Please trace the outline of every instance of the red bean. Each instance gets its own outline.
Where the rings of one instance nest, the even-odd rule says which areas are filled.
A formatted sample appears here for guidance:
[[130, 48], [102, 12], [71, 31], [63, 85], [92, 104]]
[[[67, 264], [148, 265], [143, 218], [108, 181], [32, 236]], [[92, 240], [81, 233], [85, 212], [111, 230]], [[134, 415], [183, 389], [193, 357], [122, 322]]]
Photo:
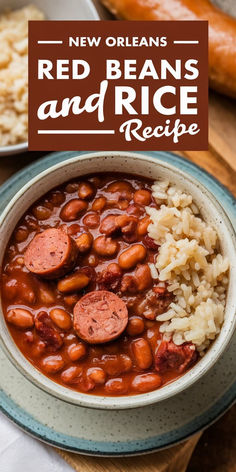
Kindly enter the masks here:
[[50, 311], [50, 316], [53, 322], [61, 329], [66, 331], [70, 329], [72, 326], [72, 321], [70, 315], [63, 309], [59, 308], [55, 308]]
[[105, 257], [110, 257], [114, 255], [118, 252], [119, 248], [119, 245], [117, 241], [111, 239], [111, 238], [103, 236], [98, 236], [100, 237], [96, 238], [93, 244], [94, 251], [100, 256]]
[[127, 270], [132, 268], [133, 267], [139, 262], [140, 262], [144, 259], [145, 259], [147, 252], [145, 248], [140, 244], [134, 244], [134, 245], [130, 247], [121, 253], [118, 259], [119, 266], [123, 269]]
[[124, 378], [118, 378], [120, 377], [116, 378], [110, 379], [106, 382], [105, 387], [105, 391], [109, 394], [116, 395], [120, 395], [124, 394], [128, 392], [128, 384], [129, 383], [125, 382]]
[[44, 371], [49, 374], [54, 374], [58, 372], [63, 369], [65, 363], [61, 355], [51, 355], [53, 356], [49, 356], [43, 359], [41, 364]]
[[94, 186], [92, 183], [88, 182], [81, 182], [80, 184], [79, 182], [78, 194], [79, 198], [89, 200], [94, 197], [96, 191]]
[[86, 210], [88, 205], [86, 201], [78, 199], [71, 199], [62, 209], [60, 215], [63, 221], [67, 221], [68, 222], [76, 220], [80, 217], [81, 213], [82, 213]]
[[128, 324], [126, 329], [128, 334], [131, 336], [136, 336], [142, 333], [143, 332], [145, 327], [143, 319], [136, 316], [132, 316], [134, 317], [129, 318]]
[[93, 229], [99, 226], [100, 222], [100, 218], [98, 214], [96, 213], [91, 213], [87, 215], [83, 218], [83, 224], [88, 227]]
[[82, 367], [80, 366], [71, 366], [62, 372], [61, 377], [62, 381], [67, 384], [71, 384], [76, 382], [81, 374], [82, 372]]
[[137, 284], [138, 291], [141, 292], [151, 287], [153, 283], [153, 279], [152, 278], [150, 269], [148, 264], [141, 264], [137, 266], [134, 276]]
[[152, 373], [146, 373], [139, 375], [135, 376], [132, 382], [132, 387], [136, 392], [143, 393], [151, 391], [156, 389], [160, 387], [162, 383], [162, 379], [161, 378], [158, 374]]
[[132, 350], [137, 366], [141, 369], [146, 369], [150, 367], [152, 363], [153, 362], [151, 349], [147, 341], [143, 338], [140, 338], [132, 342]]
[[78, 344], [73, 344], [68, 347], [68, 355], [73, 362], [76, 361], [77, 361], [85, 357], [87, 353], [87, 350], [84, 344], [82, 343], [76, 343]]
[[89, 280], [88, 276], [83, 273], [79, 271], [78, 271], [73, 274], [69, 275], [68, 276], [64, 278], [59, 280], [57, 286], [58, 290], [63, 293], [69, 293], [74, 291], [78, 291], [82, 289], [87, 286], [90, 280]]
[[103, 369], [98, 367], [93, 367], [88, 369], [87, 374], [88, 378], [96, 385], [100, 385], [104, 384], [106, 379], [106, 375]]
[[101, 211], [105, 208], [107, 201], [108, 200], [104, 197], [100, 197], [95, 200], [94, 201], [92, 205], [92, 210], [95, 211]]
[[80, 235], [75, 241], [80, 253], [83, 253], [88, 252], [92, 245], [93, 241], [93, 236], [90, 234], [92, 233], [84, 233]]
[[34, 323], [34, 319], [32, 314], [27, 310], [22, 308], [16, 308], [9, 310], [6, 316], [8, 322], [19, 328], [26, 329], [33, 327]]
[[152, 197], [151, 196], [151, 192], [147, 190], [143, 189], [139, 189], [141, 190], [137, 190], [134, 194], [134, 198], [133, 198], [135, 203], [138, 204], [146, 206], [148, 206], [151, 202]]

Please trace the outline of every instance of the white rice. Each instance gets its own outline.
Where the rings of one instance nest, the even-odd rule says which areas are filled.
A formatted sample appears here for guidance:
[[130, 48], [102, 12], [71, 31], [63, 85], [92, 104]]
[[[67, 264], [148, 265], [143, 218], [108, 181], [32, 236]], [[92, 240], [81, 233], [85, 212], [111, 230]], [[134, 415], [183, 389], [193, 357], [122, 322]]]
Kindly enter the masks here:
[[168, 291], [173, 293], [175, 297], [166, 312], [156, 317], [161, 323], [160, 330], [164, 335], [165, 339], [172, 339], [178, 346], [187, 341], [194, 343], [201, 354], [219, 332], [223, 321], [228, 278], [229, 260], [221, 255], [217, 233], [213, 227], [205, 222], [199, 213], [199, 209], [191, 196], [165, 181], [154, 182], [152, 189], [154, 198], [160, 206], [159, 210], [146, 206], [146, 210], [152, 221], [148, 228], [148, 234], [160, 247], [155, 263], [156, 272], [152, 266], [151, 270], [152, 274], [161, 281], [168, 283]]
[[42, 20], [44, 17], [43, 13], [33, 5], [29, 5], [25, 7], [17, 10], [5, 12], [0, 15], [0, 113], [0, 146], [16, 144], [22, 142], [27, 141], [28, 123], [28, 27], [28, 20]]

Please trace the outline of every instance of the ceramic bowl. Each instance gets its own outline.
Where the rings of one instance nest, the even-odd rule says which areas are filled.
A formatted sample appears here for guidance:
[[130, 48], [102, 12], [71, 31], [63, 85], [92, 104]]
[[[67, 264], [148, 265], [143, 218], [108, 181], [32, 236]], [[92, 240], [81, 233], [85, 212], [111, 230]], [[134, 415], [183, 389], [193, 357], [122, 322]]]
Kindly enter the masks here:
[[[100, 6], [99, 14], [92, 1], [93, 0], [68, 0], [70, 1], [60, 0], [53, 1], [45, 0], [33, 0], [32, 3], [44, 12], [46, 19], [53, 20], [99, 20], [101, 15], [106, 16], [103, 10]], [[28, 147], [28, 142], [23, 142], [15, 145], [0, 146], [0, 156], [3, 156], [17, 154], [27, 151]], [[7, 9], [17, 9], [25, 6], [32, 2], [28, 0], [0, 0], [0, 12], [1, 12]]]
[[159, 178], [167, 179], [189, 192], [197, 203], [204, 218], [217, 229], [223, 254], [229, 257], [231, 262], [228, 291], [224, 323], [218, 336], [202, 359], [189, 371], [175, 381], [153, 392], [138, 395], [117, 397], [106, 397], [79, 393], [60, 385], [46, 377], [30, 364], [17, 348], [7, 328], [3, 314], [0, 315], [0, 324], [1, 342], [6, 353], [15, 366], [30, 380], [39, 387], [51, 394], [67, 402], [87, 407], [110, 409], [121, 409], [139, 407], [160, 401], [176, 394], [190, 386], [204, 375], [213, 365], [224, 351], [232, 336], [236, 322], [235, 311], [236, 260], [236, 242], [235, 233], [228, 218], [220, 204], [210, 192], [190, 175], [169, 164], [165, 163], [157, 158], [146, 156], [142, 153], [110, 152], [100, 152], [96, 153], [86, 153], [76, 157], [70, 158], [48, 168], [30, 180], [15, 196], [5, 209], [0, 220], [0, 259], [2, 258], [10, 235], [13, 231], [16, 223], [32, 203], [54, 187], [72, 178], [99, 171], [122, 172], [126, 169], [131, 173], [140, 175], [154, 179]]

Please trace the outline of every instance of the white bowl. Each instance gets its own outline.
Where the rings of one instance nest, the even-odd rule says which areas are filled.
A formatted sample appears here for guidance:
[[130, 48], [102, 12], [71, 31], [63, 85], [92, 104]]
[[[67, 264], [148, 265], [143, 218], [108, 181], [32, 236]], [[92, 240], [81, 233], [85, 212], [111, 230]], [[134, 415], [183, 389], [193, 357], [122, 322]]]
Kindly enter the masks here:
[[[32, 3], [44, 12], [46, 19], [53, 20], [99, 20], [100, 18], [99, 14], [92, 1], [93, 0], [68, 0], [70, 1], [61, 0], [0, 0], [0, 13], [6, 9], [18, 9]], [[23, 142], [18, 144], [6, 146], [0, 146], [0, 156], [12, 155], [24, 152], [28, 150], [28, 142]], [[105, 14], [100, 7], [99, 13], [104, 16]]]
[[145, 394], [117, 397], [106, 397], [79, 393], [56, 383], [45, 376], [30, 364], [16, 346], [8, 330], [3, 314], [0, 315], [0, 324], [1, 342], [9, 358], [24, 375], [36, 385], [54, 396], [71, 403], [88, 407], [110, 409], [120, 409], [138, 407], [157, 402], [176, 394], [190, 386], [206, 373], [213, 365], [225, 349], [233, 333], [236, 321], [235, 310], [236, 262], [236, 242], [235, 233], [228, 218], [223, 209], [212, 194], [201, 184], [190, 175], [181, 171], [175, 167], [160, 160], [139, 154], [122, 152], [100, 152], [96, 153], [90, 153], [63, 161], [45, 170], [32, 179], [19, 191], [8, 205], [0, 218], [0, 265], [9, 238], [17, 222], [32, 203], [54, 187], [72, 178], [90, 173], [102, 171], [117, 172], [123, 172], [127, 169], [131, 173], [153, 178], [163, 178], [171, 181], [192, 194], [199, 207], [204, 218], [217, 229], [223, 254], [229, 257], [231, 262], [228, 293], [225, 314], [225, 319], [220, 333], [203, 358], [189, 371], [175, 381], [157, 390]]

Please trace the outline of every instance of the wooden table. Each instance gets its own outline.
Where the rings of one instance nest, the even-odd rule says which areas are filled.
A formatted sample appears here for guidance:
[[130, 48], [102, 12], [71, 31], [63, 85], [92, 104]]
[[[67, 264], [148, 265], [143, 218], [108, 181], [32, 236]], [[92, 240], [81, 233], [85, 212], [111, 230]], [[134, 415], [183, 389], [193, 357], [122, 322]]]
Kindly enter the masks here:
[[[201, 152], [185, 152], [181, 154], [207, 170], [217, 178], [236, 196], [236, 102], [210, 92], [209, 117], [209, 150]], [[137, 458], [125, 458], [117, 459], [87, 457], [69, 453], [62, 451], [58, 451], [78, 472], [185, 472], [194, 449], [201, 435], [198, 434], [184, 443], [175, 447], [149, 455], [145, 455]], [[206, 468], [204, 468], [202, 450], [199, 456], [200, 460], [193, 457], [189, 471], [198, 472], [201, 467], [201, 472], [236, 472], [236, 445], [230, 439], [231, 435], [230, 431], [235, 432], [236, 421], [231, 423], [228, 419], [228, 425], [225, 429], [228, 433], [228, 441], [225, 446], [230, 443], [230, 449], [224, 449], [224, 464], [218, 468], [220, 455], [223, 450], [222, 441], [220, 437], [220, 448], [212, 446], [212, 452], [217, 451], [218, 460], [209, 459], [210, 455], [206, 453]], [[24, 166], [39, 158], [46, 153], [38, 153], [34, 152], [0, 159], [0, 183], [4, 182], [8, 177]], [[209, 467], [214, 464], [214, 469]]]

